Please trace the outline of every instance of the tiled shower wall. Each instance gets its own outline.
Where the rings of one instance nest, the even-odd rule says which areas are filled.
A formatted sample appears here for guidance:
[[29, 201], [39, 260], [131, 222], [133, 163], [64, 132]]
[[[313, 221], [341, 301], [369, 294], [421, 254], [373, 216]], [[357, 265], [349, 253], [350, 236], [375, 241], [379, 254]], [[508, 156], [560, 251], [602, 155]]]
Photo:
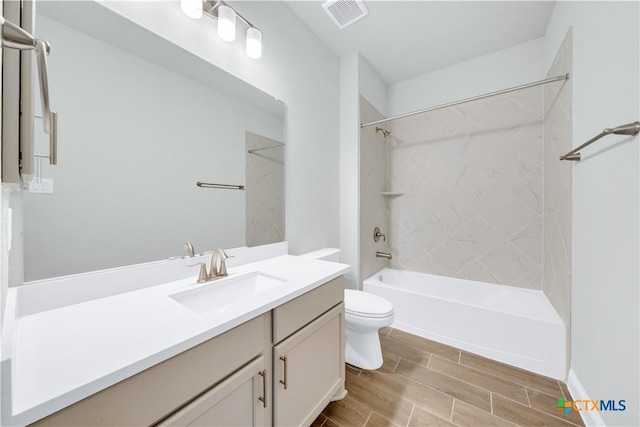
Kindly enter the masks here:
[[[386, 206], [381, 192], [386, 190], [387, 153], [385, 138], [381, 132], [376, 132], [376, 125], [361, 129], [360, 136], [360, 263], [361, 267], [360, 276], [360, 282], [386, 266], [386, 259], [376, 257], [376, 251], [387, 252], [387, 243], [382, 238], [376, 243], [373, 238], [373, 230], [377, 225], [383, 234], [389, 235]], [[364, 123], [381, 119], [384, 117], [364, 98], [360, 96], [360, 121]]]
[[387, 199], [390, 222], [389, 238], [393, 259], [389, 265], [395, 268], [534, 289], [542, 289], [543, 203], [543, 88], [537, 87], [394, 121], [389, 124], [389, 159], [390, 189], [405, 194]]
[[[281, 146], [253, 153], [246, 152], [246, 246], [255, 246], [284, 241], [284, 147]], [[246, 150], [262, 148], [280, 144], [280, 142], [249, 132], [245, 133]]]
[[[379, 126], [391, 130], [391, 136], [385, 139], [373, 126], [362, 129], [360, 143], [361, 279], [365, 278], [386, 266], [386, 260], [375, 257], [375, 252], [389, 249], [393, 256], [389, 267], [486, 282], [543, 290], [565, 323], [570, 323], [571, 261], [571, 163], [558, 161], [558, 157], [572, 148], [572, 86], [569, 80], [507, 94], [390, 122]], [[572, 71], [572, 39], [570, 30], [547, 77], [562, 75]], [[377, 120], [383, 116], [362, 97], [360, 104], [361, 122]], [[372, 236], [376, 224], [387, 235], [388, 243], [374, 243]], [[381, 197], [383, 191], [401, 194]]]
[[[544, 179], [544, 236], [543, 291], [567, 326], [570, 324], [571, 290], [571, 218], [572, 210], [571, 197], [573, 161], [558, 161], [559, 156], [572, 149], [572, 85], [570, 80], [560, 84], [549, 84], [544, 87], [544, 154], [545, 158]], [[572, 33], [570, 29], [550, 69], [548, 77], [560, 75], [572, 72]]]

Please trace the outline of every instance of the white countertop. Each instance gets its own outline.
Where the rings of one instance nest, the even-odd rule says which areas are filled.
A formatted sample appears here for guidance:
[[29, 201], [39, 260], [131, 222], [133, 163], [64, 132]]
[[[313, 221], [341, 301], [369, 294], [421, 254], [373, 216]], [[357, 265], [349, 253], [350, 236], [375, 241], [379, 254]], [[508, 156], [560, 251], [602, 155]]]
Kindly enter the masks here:
[[[349, 269], [347, 265], [287, 255], [228, 269], [230, 277], [254, 271], [289, 279], [286, 283], [228, 306], [202, 313], [195, 313], [168, 296], [174, 293], [203, 286], [216, 286], [216, 281], [196, 285], [194, 277], [29, 314], [25, 316], [16, 316], [5, 324], [4, 353], [2, 363], [2, 411], [3, 425], [25, 425], [44, 417], [226, 331], [343, 274]], [[10, 352], [7, 356], [7, 338]]]

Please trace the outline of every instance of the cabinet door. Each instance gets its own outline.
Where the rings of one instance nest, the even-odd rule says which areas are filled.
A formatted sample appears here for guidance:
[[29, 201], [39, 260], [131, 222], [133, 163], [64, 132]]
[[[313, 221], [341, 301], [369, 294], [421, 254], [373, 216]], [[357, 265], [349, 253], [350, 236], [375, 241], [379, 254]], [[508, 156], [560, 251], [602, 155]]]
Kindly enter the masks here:
[[158, 425], [165, 426], [263, 426], [270, 415], [270, 403], [267, 399], [268, 381], [264, 356], [260, 356], [224, 381], [178, 411]]
[[343, 385], [342, 344], [342, 336], [344, 329], [344, 304], [341, 303], [290, 337], [274, 347], [274, 426], [295, 426], [310, 425], [329, 402], [332, 397]]

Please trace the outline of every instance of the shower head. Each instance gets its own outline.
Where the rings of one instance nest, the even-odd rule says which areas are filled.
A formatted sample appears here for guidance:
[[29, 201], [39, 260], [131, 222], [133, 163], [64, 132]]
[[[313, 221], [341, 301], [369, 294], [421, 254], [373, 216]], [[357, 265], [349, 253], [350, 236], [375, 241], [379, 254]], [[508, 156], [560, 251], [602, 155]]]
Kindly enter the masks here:
[[391, 132], [379, 127], [376, 127], [376, 132], [382, 132], [384, 137], [385, 138], [386, 138], [391, 135]]

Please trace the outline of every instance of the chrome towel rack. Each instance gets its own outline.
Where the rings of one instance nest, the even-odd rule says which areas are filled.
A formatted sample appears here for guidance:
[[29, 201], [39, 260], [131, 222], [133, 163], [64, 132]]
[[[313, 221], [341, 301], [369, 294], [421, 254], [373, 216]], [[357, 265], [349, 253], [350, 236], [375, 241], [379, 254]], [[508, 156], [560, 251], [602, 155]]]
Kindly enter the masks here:
[[208, 188], [222, 189], [239, 190], [245, 190], [245, 186], [241, 185], [235, 185], [223, 184], [211, 183], [199, 182], [200, 181], [196, 182], [197, 187]]
[[640, 131], [640, 120], [613, 128], [606, 128], [600, 133], [583, 144], [567, 153], [559, 158], [560, 160], [579, 161], [581, 158], [579, 151], [596, 141], [607, 135], [613, 134], [624, 135], [637, 135]]

